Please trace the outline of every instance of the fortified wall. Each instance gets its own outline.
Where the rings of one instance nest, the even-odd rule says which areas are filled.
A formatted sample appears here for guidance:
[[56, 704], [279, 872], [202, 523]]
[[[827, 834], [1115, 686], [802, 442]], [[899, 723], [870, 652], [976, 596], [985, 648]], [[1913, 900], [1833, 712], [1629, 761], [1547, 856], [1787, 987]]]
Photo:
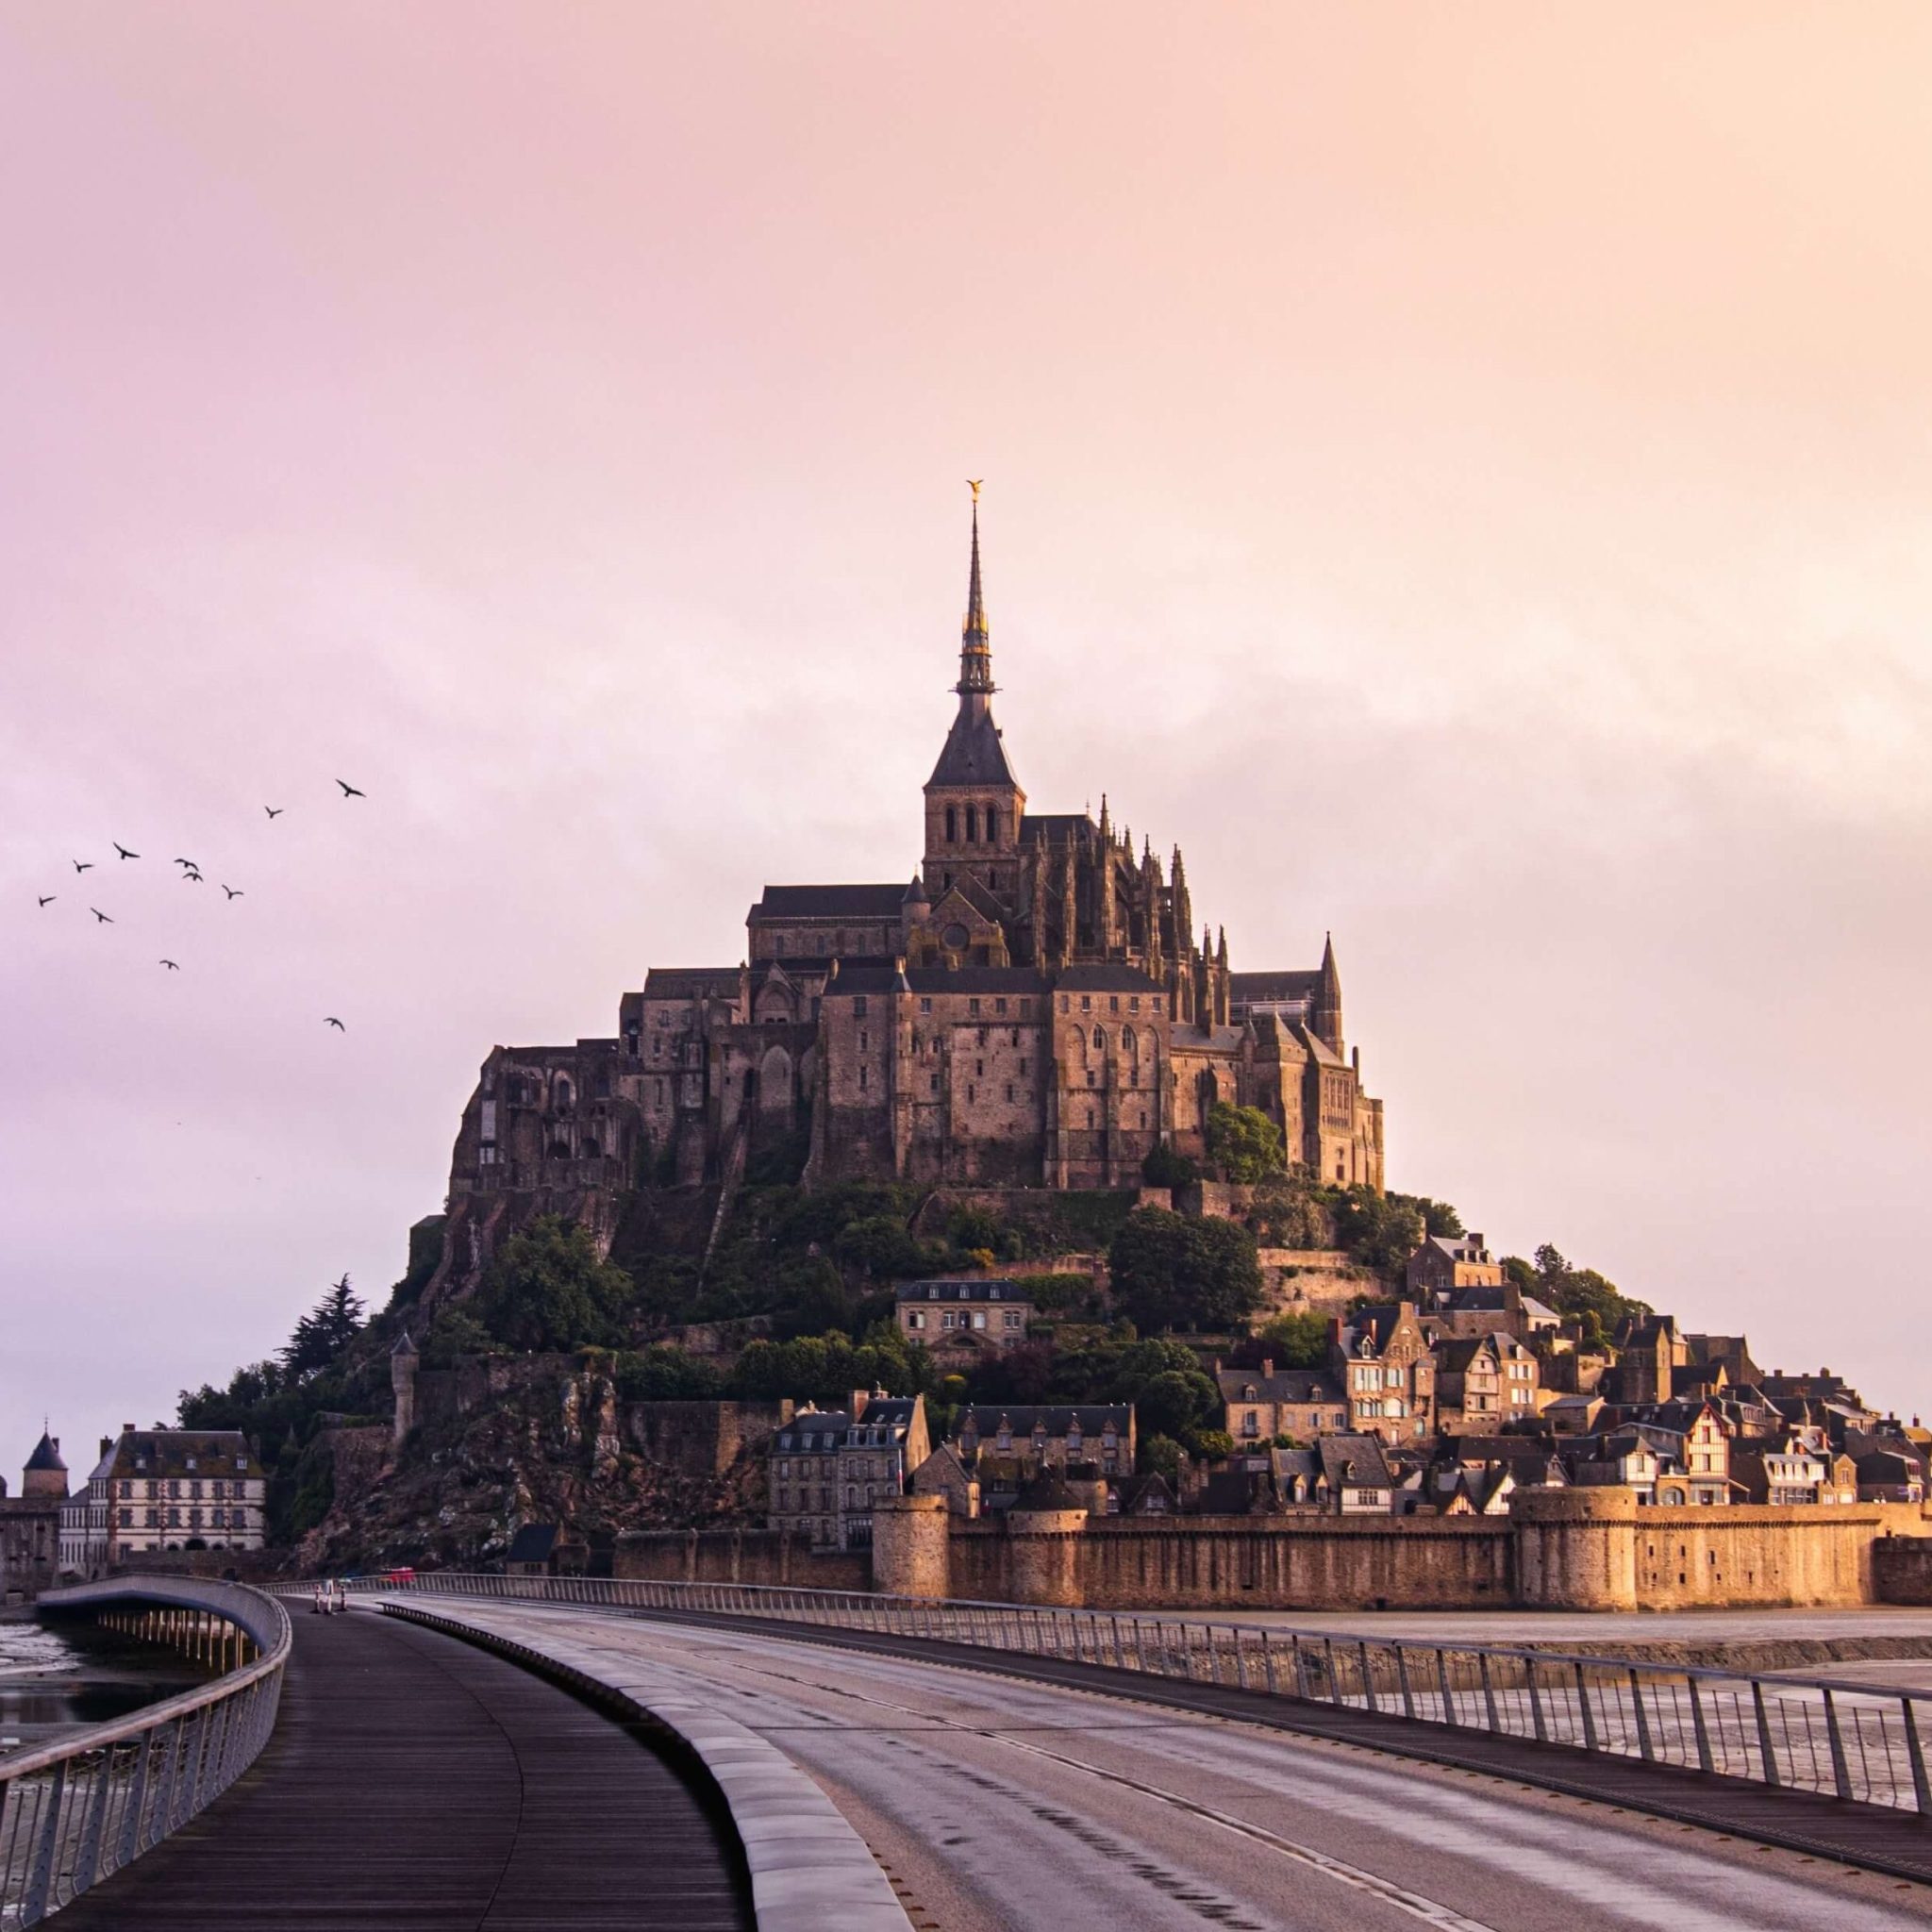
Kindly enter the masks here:
[[[1091, 1519], [1076, 1511], [1012, 1512], [1004, 1523], [950, 1516], [940, 1498], [902, 1498], [874, 1508], [873, 1587], [894, 1593], [1122, 1609], [1469, 1609], [1507, 1607], [1619, 1611], [1752, 1606], [1862, 1606], [1881, 1600], [1874, 1549], [1887, 1539], [1925, 1539], [1932, 1524], [1919, 1506], [1641, 1507], [1630, 1490], [1596, 1488], [1518, 1493], [1507, 1517]], [[1883, 1574], [1903, 1576], [1905, 1565], [1888, 1552]]]
[[620, 1578], [682, 1582], [723, 1582], [826, 1590], [865, 1591], [873, 1587], [871, 1567], [865, 1554], [813, 1550], [808, 1537], [786, 1531], [732, 1528], [705, 1531], [629, 1532], [617, 1538], [611, 1574]]

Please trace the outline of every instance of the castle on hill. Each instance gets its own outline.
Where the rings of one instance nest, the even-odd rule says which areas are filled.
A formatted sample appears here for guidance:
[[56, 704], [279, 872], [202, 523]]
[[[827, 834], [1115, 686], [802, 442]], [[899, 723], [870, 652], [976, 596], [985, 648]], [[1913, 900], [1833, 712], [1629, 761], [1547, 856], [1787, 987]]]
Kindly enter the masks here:
[[1179, 846], [1168, 865], [1101, 814], [1033, 812], [991, 711], [995, 688], [982, 586], [976, 490], [956, 713], [924, 792], [920, 864], [908, 882], [767, 886], [748, 914], [744, 961], [712, 968], [655, 968], [619, 1001], [617, 1035], [565, 1046], [492, 1048], [464, 1115], [453, 1159], [450, 1208], [480, 1237], [512, 1202], [602, 1222], [594, 1203], [644, 1179], [688, 1184], [734, 1179], [760, 1151], [798, 1150], [807, 1184], [858, 1178], [1077, 1189], [1134, 1187], [1157, 1147], [1199, 1157], [1209, 1107], [1222, 1101], [1260, 1108], [1281, 1127], [1290, 1155], [1330, 1184], [1383, 1186], [1383, 1107], [1362, 1091], [1358, 1054], [1345, 1047], [1341, 980], [1331, 942], [1313, 970], [1235, 972], [1224, 934], [1199, 933]]

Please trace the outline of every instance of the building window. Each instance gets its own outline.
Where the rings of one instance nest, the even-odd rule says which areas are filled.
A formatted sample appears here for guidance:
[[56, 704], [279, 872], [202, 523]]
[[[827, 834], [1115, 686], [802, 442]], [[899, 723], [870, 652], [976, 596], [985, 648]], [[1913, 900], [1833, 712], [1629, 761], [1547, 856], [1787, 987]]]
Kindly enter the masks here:
[[975, 1018], [980, 1014], [980, 1000], [976, 997], [970, 997], [969, 1002], [969, 1016]]
[[869, 1070], [862, 1065], [858, 1070], [858, 1084], [860, 1090], [866, 1090], [869, 1084]]
[[956, 808], [950, 805], [945, 808], [944, 816], [944, 833], [946, 843], [957, 843], [957, 814]]
[[1134, 1013], [1140, 1012], [1140, 998], [1137, 994], [1129, 998], [1129, 1012]]
[[1106, 1036], [1103, 1029], [1096, 1027], [1093, 1032], [1091, 1043], [1095, 1051], [1104, 1051], [1106, 1047]]
[[859, 1033], [858, 1041], [859, 1048], [861, 1052], [869, 1050], [869, 1031], [862, 1028]]
[[1010, 1104], [1014, 1098], [1014, 1087], [1012, 1083], [1007, 1083], [1005, 1090], [1005, 1099]]
[[930, 1091], [936, 1095], [940, 1090], [940, 1077], [938, 1074], [934, 1074], [929, 1077]]
[[1118, 1013], [1120, 1009], [1120, 1002], [1118, 994], [1109, 996], [1109, 1012]]
[[1023, 1057], [1019, 1063], [1019, 1074], [1024, 1077], [1027, 1075], [1029, 1070], [1027, 1058]]
[[1090, 995], [1082, 994], [1080, 1003], [1083, 1013], [1091, 1011], [1091, 999]]
[[919, 1010], [924, 1015], [929, 1015], [933, 1009], [931, 997], [921, 997], [919, 1005]]
[[1004, 1016], [1008, 1010], [1008, 1002], [1004, 997], [995, 999], [994, 1007], [996, 1015]]
[[976, 1098], [976, 1087], [972, 1083], [968, 1084], [968, 1097], [969, 1105], [974, 1102]]
[[860, 996], [854, 998], [854, 1013], [856, 1018], [863, 1019], [868, 1016], [869, 1008], [867, 996]]

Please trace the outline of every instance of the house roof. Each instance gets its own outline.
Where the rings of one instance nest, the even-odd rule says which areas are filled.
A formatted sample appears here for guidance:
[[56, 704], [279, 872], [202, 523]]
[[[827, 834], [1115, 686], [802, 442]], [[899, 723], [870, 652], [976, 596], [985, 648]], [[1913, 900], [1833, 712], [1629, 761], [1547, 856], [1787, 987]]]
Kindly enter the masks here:
[[981, 1438], [996, 1436], [1003, 1418], [1015, 1438], [1031, 1435], [1037, 1424], [1043, 1424], [1049, 1438], [1064, 1437], [1076, 1418], [1083, 1435], [1100, 1436], [1109, 1423], [1124, 1436], [1133, 1421], [1133, 1405], [1015, 1405], [979, 1404], [968, 1407], [958, 1424], [962, 1435], [969, 1426]]
[[113, 1474], [117, 1476], [225, 1476], [237, 1474], [258, 1478], [266, 1474], [242, 1431], [192, 1430], [137, 1430], [122, 1434], [113, 1450]]
[[1071, 965], [1056, 977], [1056, 990], [1070, 991], [1124, 991], [1145, 994], [1164, 992], [1164, 987], [1140, 969], [1121, 962], [1093, 962]]
[[1495, 1351], [1488, 1335], [1470, 1338], [1453, 1338], [1438, 1342], [1433, 1350], [1440, 1368], [1450, 1373], [1466, 1373], [1477, 1358], [1486, 1355], [1493, 1357]]
[[[1236, 1368], [1217, 1371], [1216, 1379], [1223, 1397], [1226, 1402], [1254, 1401], [1274, 1404], [1302, 1404], [1341, 1401], [1343, 1397], [1342, 1384], [1331, 1374], [1318, 1370], [1281, 1370], [1267, 1375], [1257, 1370]], [[1244, 1392], [1251, 1387], [1257, 1391], [1251, 1396]]]
[[741, 970], [738, 966], [724, 967], [668, 968], [655, 967], [648, 969], [643, 992], [645, 998], [688, 998], [716, 996], [735, 996], [740, 987]]
[[1230, 973], [1229, 977], [1230, 1001], [1236, 1005], [1265, 1001], [1309, 1000], [1319, 991], [1321, 971], [1257, 970]]
[[1339, 1433], [1319, 1437], [1313, 1448], [1331, 1487], [1392, 1488], [1394, 1480], [1379, 1439], [1374, 1435]]
[[1017, 787], [1017, 781], [1003, 746], [1003, 735], [993, 722], [988, 705], [961, 702], [928, 782], [929, 787], [964, 786]]
[[67, 1466], [51, 1436], [45, 1430], [25, 1464], [25, 1472], [67, 1472]]
[[921, 994], [1033, 993], [1044, 993], [1050, 990], [1048, 980], [1029, 967], [962, 966], [955, 969], [929, 967], [908, 969], [905, 976], [911, 991]]
[[901, 1303], [960, 1301], [1000, 1302], [1023, 1306], [1030, 1305], [1030, 1297], [1009, 1279], [970, 1278], [924, 1279], [898, 1283], [895, 1291], [896, 1299]]
[[1022, 843], [1034, 844], [1063, 845], [1073, 841], [1082, 829], [1093, 838], [1098, 837], [1098, 828], [1089, 813], [1045, 814], [1027, 812], [1023, 819], [1021, 836]]
[[903, 883], [828, 884], [765, 885], [761, 898], [752, 908], [749, 916], [753, 923], [772, 919], [856, 918], [898, 919], [907, 891]]
[[553, 1554], [560, 1533], [557, 1524], [525, 1524], [515, 1531], [506, 1556], [506, 1561], [516, 1563], [547, 1562]]

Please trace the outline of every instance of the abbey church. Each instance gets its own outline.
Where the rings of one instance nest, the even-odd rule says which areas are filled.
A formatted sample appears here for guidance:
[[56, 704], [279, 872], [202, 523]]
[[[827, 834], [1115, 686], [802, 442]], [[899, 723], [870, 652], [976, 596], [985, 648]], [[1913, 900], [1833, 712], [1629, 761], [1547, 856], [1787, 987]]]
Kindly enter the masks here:
[[1166, 864], [1101, 814], [1033, 812], [994, 717], [991, 649], [982, 587], [976, 492], [956, 713], [924, 791], [920, 862], [908, 882], [767, 886], [749, 911], [743, 961], [724, 967], [655, 968], [619, 1001], [617, 1034], [564, 1046], [492, 1049], [463, 1118], [451, 1174], [452, 1210], [532, 1193], [568, 1212], [638, 1184], [730, 1183], [760, 1153], [795, 1155], [807, 1183], [866, 1177], [955, 1184], [1091, 1189], [1134, 1187], [1158, 1146], [1199, 1156], [1208, 1107], [1222, 1100], [1263, 1109], [1283, 1130], [1290, 1154], [1329, 1183], [1383, 1186], [1382, 1104], [1362, 1093], [1358, 1055], [1345, 1045], [1341, 981], [1331, 942], [1313, 970], [1233, 971], [1225, 934], [1196, 925], [1180, 848]]

